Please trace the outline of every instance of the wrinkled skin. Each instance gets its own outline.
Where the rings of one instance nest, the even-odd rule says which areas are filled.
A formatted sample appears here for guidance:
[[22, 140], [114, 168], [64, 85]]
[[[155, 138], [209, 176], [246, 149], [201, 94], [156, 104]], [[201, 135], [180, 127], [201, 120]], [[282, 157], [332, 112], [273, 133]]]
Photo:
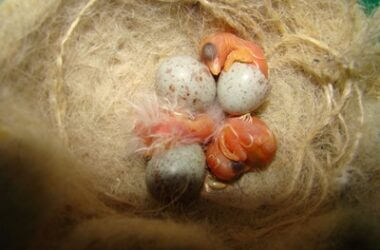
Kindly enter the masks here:
[[[177, 112], [171, 112], [163, 110], [162, 120], [148, 125], [141, 121], [137, 121], [134, 128], [134, 133], [143, 140], [144, 144], [148, 147], [152, 146], [155, 142], [159, 141], [166, 145], [160, 145], [167, 149], [171, 147], [171, 145], [179, 141], [183, 144], [199, 143], [203, 144], [207, 142], [215, 130], [215, 123], [208, 114], [200, 114], [190, 118], [188, 115]], [[155, 149], [153, 146], [146, 154], [146, 156], [153, 156]]]
[[244, 173], [256, 168], [262, 168], [271, 163], [274, 158], [277, 147], [276, 144], [276, 139], [265, 123], [258, 118], [248, 114], [243, 116], [230, 118], [226, 119], [220, 131], [215, 137], [213, 141], [209, 144], [206, 153], [206, 158], [208, 166], [215, 177], [221, 180], [226, 181], [232, 180], [238, 177]]
[[227, 71], [235, 61], [245, 63], [252, 64], [259, 68], [266, 78], [268, 78], [268, 66], [262, 49], [254, 43], [240, 38], [233, 34], [224, 32], [218, 32], [220, 33], [215, 33], [205, 38], [201, 43], [201, 51], [200, 53], [201, 59], [208, 67], [213, 75], [219, 75], [222, 69]]

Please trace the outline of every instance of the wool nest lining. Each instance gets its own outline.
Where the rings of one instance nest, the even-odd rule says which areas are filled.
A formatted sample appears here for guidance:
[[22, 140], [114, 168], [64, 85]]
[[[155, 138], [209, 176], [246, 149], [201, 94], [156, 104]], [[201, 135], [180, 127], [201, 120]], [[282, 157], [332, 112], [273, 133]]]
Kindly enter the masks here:
[[[53, 0], [43, 1], [4, 1], [0, 6], [3, 23], [0, 30], [7, 34], [1, 42], [0, 66], [1, 92], [1, 130], [8, 135], [22, 134], [25, 129], [15, 125], [25, 118], [39, 120], [38, 124], [28, 121], [30, 134], [36, 133], [60, 145], [78, 167], [64, 166], [65, 171], [80, 171], [80, 177], [69, 180], [79, 185], [82, 178], [86, 179], [86, 188], [78, 193], [94, 200], [92, 211], [98, 215], [121, 213], [122, 221], [137, 213], [140, 218], [163, 215], [181, 221], [190, 218], [195, 224], [218, 236], [225, 228], [228, 232], [227, 240], [237, 240], [245, 244], [263, 235], [305, 219], [328, 208], [345, 187], [345, 182], [340, 179], [348, 170], [354, 178], [360, 178], [363, 171], [376, 171], [369, 167], [362, 169], [353, 163], [361, 142], [364, 119], [363, 95], [379, 98], [379, 45], [374, 41], [380, 32], [379, 12], [368, 18], [354, 1], [223, 1], [194, 0], [190, 1], [129, 1], [115, 0], [65, 1]], [[278, 144], [276, 158], [267, 170], [247, 174], [226, 189], [204, 192], [190, 213], [179, 213], [152, 201], [147, 192], [144, 181], [145, 163], [141, 157], [131, 153], [130, 143], [132, 124], [130, 104], [140, 92], [153, 92], [154, 79], [159, 64], [169, 56], [188, 55], [198, 59], [200, 41], [203, 37], [217, 31], [228, 31], [259, 44], [264, 50], [268, 61], [272, 90], [266, 102], [254, 113], [275, 132]], [[74, 232], [83, 233], [84, 227], [103, 223], [87, 222]], [[119, 225], [113, 217], [105, 223]], [[48, 167], [54, 169], [54, 159]], [[176, 227], [163, 222], [166, 227]], [[132, 225], [139, 224], [133, 218]]]

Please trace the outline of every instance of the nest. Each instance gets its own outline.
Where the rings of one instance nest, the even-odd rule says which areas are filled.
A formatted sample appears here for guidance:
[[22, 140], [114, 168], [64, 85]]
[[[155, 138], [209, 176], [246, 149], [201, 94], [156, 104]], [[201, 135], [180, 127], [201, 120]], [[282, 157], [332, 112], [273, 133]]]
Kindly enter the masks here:
[[[0, 6], [1, 31], [0, 78], [0, 142], [5, 166], [22, 164], [3, 178], [17, 178], [10, 191], [18, 194], [18, 186], [24, 183], [42, 183], [26, 198], [33, 201], [27, 213], [41, 211], [34, 219], [38, 236], [27, 242], [34, 248], [57, 248], [64, 241], [70, 249], [87, 249], [95, 241], [113, 248], [120, 246], [156, 246], [163, 248], [180, 247], [198, 249], [219, 247], [246, 248], [258, 243], [261, 236], [273, 234], [333, 209], [338, 200], [344, 199], [350, 202], [380, 183], [377, 148], [379, 119], [374, 116], [380, 94], [380, 46], [377, 40], [380, 34], [380, 10], [368, 18], [354, 1], [276, 1], [173, 0], [149, 1], [98, 0], [82, 1], [4, 1]], [[144, 184], [145, 161], [130, 152], [132, 100], [142, 91], [153, 91], [155, 73], [161, 61], [170, 56], [189, 55], [198, 58], [199, 43], [203, 37], [215, 31], [229, 31], [261, 45], [268, 59], [272, 91], [266, 102], [255, 114], [267, 123], [276, 135], [279, 144], [276, 159], [267, 170], [246, 175], [225, 190], [204, 192], [201, 199], [188, 208], [164, 207], [151, 200]], [[157, 234], [146, 228], [162, 228], [163, 233]], [[195, 235], [194, 240], [186, 238], [188, 234]], [[135, 238], [136, 231], [142, 236]]]

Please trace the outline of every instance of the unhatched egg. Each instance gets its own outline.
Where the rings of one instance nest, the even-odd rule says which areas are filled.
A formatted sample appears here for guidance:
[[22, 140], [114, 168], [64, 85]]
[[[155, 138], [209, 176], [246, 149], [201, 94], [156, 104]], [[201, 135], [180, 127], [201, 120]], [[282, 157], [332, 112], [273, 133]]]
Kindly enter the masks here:
[[204, 182], [206, 165], [204, 152], [199, 144], [192, 144], [175, 147], [163, 153], [154, 155], [148, 164], [146, 171], [146, 183], [149, 191], [155, 199], [165, 202], [177, 201], [188, 202], [196, 198], [200, 192]]
[[156, 93], [160, 96], [169, 98], [169, 99], [194, 110], [203, 111], [213, 103], [216, 95], [216, 85], [214, 79], [206, 66], [190, 56], [175, 56], [167, 59], [161, 64], [157, 72], [155, 85]]
[[258, 68], [250, 64], [241, 63], [235, 62], [228, 71], [223, 71], [219, 78], [217, 88], [217, 95], [218, 101], [224, 111], [234, 115], [242, 115], [253, 111], [261, 105], [271, 90], [271, 85]]

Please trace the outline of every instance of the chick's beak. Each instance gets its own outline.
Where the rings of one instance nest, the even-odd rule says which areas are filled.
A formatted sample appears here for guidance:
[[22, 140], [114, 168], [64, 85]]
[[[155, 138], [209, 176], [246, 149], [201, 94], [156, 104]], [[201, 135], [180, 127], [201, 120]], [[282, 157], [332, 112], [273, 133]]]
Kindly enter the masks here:
[[220, 73], [221, 69], [221, 67], [218, 60], [217, 59], [213, 61], [208, 64], [208, 66], [210, 70], [213, 75], [218, 75]]

